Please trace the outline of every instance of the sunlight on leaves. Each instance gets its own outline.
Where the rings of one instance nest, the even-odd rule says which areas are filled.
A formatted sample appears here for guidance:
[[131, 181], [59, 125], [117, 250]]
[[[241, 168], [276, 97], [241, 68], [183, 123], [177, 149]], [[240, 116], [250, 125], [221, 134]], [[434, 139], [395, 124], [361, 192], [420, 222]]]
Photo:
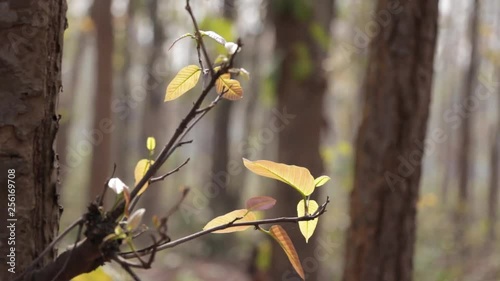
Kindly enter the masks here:
[[176, 99], [194, 87], [195, 87], [199, 79], [201, 72], [200, 66], [194, 65], [190, 65], [181, 69], [173, 79], [168, 86], [166, 91], [165, 102], [170, 101]]
[[296, 271], [303, 280], [305, 280], [304, 272], [299, 259], [298, 255], [292, 242], [287, 233], [281, 226], [277, 225], [273, 225], [269, 231], [271, 235], [279, 244], [285, 252], [290, 262]]
[[[219, 226], [227, 224], [234, 221], [239, 223], [242, 222], [248, 222], [255, 221], [256, 217], [254, 213], [246, 209], [239, 209], [241, 210], [236, 210], [221, 216], [217, 217], [213, 219], [204, 226], [203, 230], [205, 230]], [[215, 231], [212, 233], [227, 233], [243, 231], [253, 226], [237, 226], [235, 227], [231, 227], [224, 229]], [[235, 220], [236, 218], [242, 218], [237, 220]]]
[[[138, 183], [146, 173], [147, 171], [155, 161], [147, 159], [142, 159], [137, 162], [134, 172], [135, 184], [136, 186]], [[146, 182], [143, 186], [138, 193], [138, 195], [141, 195], [147, 189], [149, 184]]]
[[304, 196], [310, 195], [315, 190], [314, 179], [308, 169], [293, 165], [288, 165], [265, 160], [251, 161], [243, 158], [244, 165], [251, 171], [256, 174], [281, 181], [293, 187], [297, 190]]
[[221, 94], [225, 91], [223, 98], [230, 100], [238, 100], [242, 98], [243, 96], [243, 90], [239, 82], [239, 81], [230, 78], [230, 74], [227, 73], [222, 75], [217, 79], [216, 84], [216, 89], [217, 93]]
[[256, 196], [258, 197], [253, 197], [247, 200], [246, 205], [247, 209], [257, 211], [267, 210], [273, 207], [276, 203], [276, 199], [273, 198], [268, 196]]
[[[309, 239], [313, 234], [316, 228], [318, 222], [318, 218], [308, 221], [300, 221], [298, 222], [300, 230], [302, 234], [305, 238], [306, 242], [307, 243]], [[306, 215], [305, 208], [305, 204], [306, 200], [300, 200], [297, 206], [297, 215], [298, 217], [302, 217]], [[308, 203], [308, 214], [312, 214], [318, 210], [319, 206], [317, 202], [313, 200], [309, 200]]]
[[330, 179], [330, 177], [325, 175], [319, 177], [314, 180], [315, 187], [319, 187], [327, 183]]

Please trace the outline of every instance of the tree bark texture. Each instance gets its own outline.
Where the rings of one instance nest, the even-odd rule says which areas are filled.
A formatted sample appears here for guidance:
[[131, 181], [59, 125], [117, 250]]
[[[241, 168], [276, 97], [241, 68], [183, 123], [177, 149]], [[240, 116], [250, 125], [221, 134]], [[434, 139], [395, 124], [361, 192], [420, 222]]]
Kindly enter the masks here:
[[350, 214], [351, 222], [347, 235], [343, 281], [412, 281], [413, 260], [416, 226], [415, 222], [423, 153], [431, 95], [434, 56], [437, 34], [438, 0], [408, 1], [395, 1], [379, 0], [375, 11], [377, 15], [387, 15], [379, 23], [379, 32], [373, 39], [370, 46], [369, 62], [364, 84], [365, 104], [362, 113], [362, 121], [355, 144], [356, 151], [355, 176], [353, 189], [350, 196]]
[[[53, 145], [58, 126], [58, 117], [56, 113], [57, 96], [61, 90], [61, 65], [63, 45], [63, 34], [66, 24], [66, 0], [41, 0], [37, 1], [17, 0], [0, 2], [0, 159], [0, 181], [3, 185], [0, 189], [0, 221], [0, 280], [10, 280], [28, 266], [31, 262], [53, 239], [57, 233], [60, 214], [62, 210], [58, 203], [56, 159]], [[11, 217], [7, 212], [8, 194], [8, 170], [14, 171], [15, 201], [15, 211]], [[15, 247], [15, 275], [8, 271], [10, 267], [5, 260], [11, 247]], [[56, 251], [52, 250], [38, 265], [43, 266], [56, 257]], [[14, 236], [6, 227], [8, 218], [16, 218]], [[8, 242], [7, 237], [15, 237], [15, 245]]]

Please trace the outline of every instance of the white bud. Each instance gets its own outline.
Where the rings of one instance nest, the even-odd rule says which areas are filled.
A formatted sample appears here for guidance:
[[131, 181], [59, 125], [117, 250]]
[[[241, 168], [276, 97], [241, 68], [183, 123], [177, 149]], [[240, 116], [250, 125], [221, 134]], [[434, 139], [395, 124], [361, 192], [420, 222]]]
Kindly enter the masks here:
[[224, 43], [226, 44], [224, 45], [229, 54], [232, 55], [235, 53], [238, 48], [238, 45], [236, 43], [232, 42], [226, 42], [228, 43]]
[[119, 178], [111, 178], [108, 183], [108, 187], [112, 189], [115, 193], [119, 194], [123, 192], [124, 189], [129, 189], [129, 187], [122, 182]]

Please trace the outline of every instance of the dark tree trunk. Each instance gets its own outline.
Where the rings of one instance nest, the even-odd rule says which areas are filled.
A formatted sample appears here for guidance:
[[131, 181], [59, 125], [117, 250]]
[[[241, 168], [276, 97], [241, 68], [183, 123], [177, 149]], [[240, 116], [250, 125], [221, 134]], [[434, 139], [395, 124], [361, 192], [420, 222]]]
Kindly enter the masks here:
[[479, 0], [475, 0], [472, 12], [471, 10], [469, 31], [470, 51], [470, 63], [466, 74], [462, 97], [462, 103], [465, 104], [466, 116], [462, 120], [462, 125], [460, 129], [459, 144], [458, 166], [459, 176], [459, 188], [457, 204], [455, 212], [456, 225], [455, 233], [456, 245], [459, 245], [460, 252], [458, 256], [462, 259], [466, 257], [468, 253], [466, 237], [469, 213], [471, 209], [469, 205], [470, 203], [470, 182], [469, 178], [470, 174], [470, 149], [471, 137], [470, 137], [472, 113], [469, 109], [469, 102], [471, 98], [477, 77], [479, 60], [478, 56], [479, 8]]
[[[56, 106], [58, 95], [61, 90], [61, 68], [63, 37], [65, 26], [66, 0], [47, 0], [33, 1], [17, 0], [2, 2], [0, 25], [0, 182], [4, 185], [0, 189], [0, 205], [2, 209], [0, 213], [0, 280], [10, 280], [24, 269], [53, 239], [57, 233], [61, 210], [58, 203], [56, 162], [53, 145], [58, 126], [58, 117], [56, 113]], [[8, 193], [8, 178], [15, 187], [9, 190], [15, 191], [15, 211], [12, 216], [7, 214]], [[8, 271], [10, 267], [5, 260], [10, 253], [11, 247], [15, 247], [15, 274]], [[57, 253], [54, 249], [38, 265], [43, 266], [52, 260]], [[15, 224], [15, 236], [5, 226]], [[6, 237], [15, 237], [10, 243]], [[17, 221], [7, 221], [7, 219], [17, 219]]]
[[114, 128], [111, 112], [111, 101], [113, 93], [113, 74], [112, 63], [113, 41], [113, 30], [111, 8], [111, 0], [101, 0], [95, 1], [91, 9], [91, 14], [96, 26], [96, 42], [97, 54], [95, 75], [96, 73], [96, 84], [94, 100], [94, 111], [92, 131], [89, 136], [93, 147], [91, 166], [91, 175], [89, 193], [91, 201], [101, 193], [106, 180], [111, 174], [112, 169], [111, 156], [111, 134]]
[[500, 157], [500, 91], [499, 91], [497, 111], [497, 121], [496, 125], [494, 129], [493, 141], [491, 145], [489, 190], [488, 195], [488, 241], [491, 246], [497, 239], [497, 234], [496, 227], [497, 229], [498, 211], [498, 203], [500, 164], [499, 165]]
[[413, 259], [415, 236], [416, 203], [418, 199], [421, 168], [431, 93], [434, 55], [437, 33], [438, 1], [430, 0], [393, 2], [384, 0], [379, 0], [375, 11], [385, 11], [390, 13], [390, 21], [380, 26], [380, 32], [371, 42], [368, 68], [364, 86], [365, 103], [362, 121], [355, 144], [356, 150], [355, 178], [350, 200], [350, 212], [351, 222], [347, 235], [343, 280], [350, 281], [378, 280], [382, 281], [405, 281], [412, 280]]
[[492, 243], [492, 242], [496, 241], [497, 235], [496, 227], [497, 227], [498, 212], [498, 208], [499, 176], [499, 168], [500, 135], [500, 131], [498, 128], [500, 121], [497, 125], [497, 131], [492, 144], [490, 163], [490, 177], [489, 181], [488, 204], [488, 242]]
[[[273, 21], [276, 29], [276, 35], [275, 58], [280, 60], [277, 84], [277, 93], [278, 101], [276, 111], [282, 114], [279, 118], [275, 115], [270, 122], [271, 129], [279, 127], [274, 133], [278, 132], [278, 162], [293, 165], [307, 167], [314, 176], [319, 176], [323, 171], [323, 163], [319, 152], [320, 146], [321, 132], [325, 125], [325, 121], [322, 110], [324, 97], [327, 89], [327, 77], [321, 66], [327, 55], [328, 47], [316, 39], [310, 31], [311, 24], [316, 24], [328, 37], [330, 24], [333, 16], [333, 1], [307, 1], [303, 0], [290, 2], [284, 0], [270, 2]], [[314, 255], [317, 244], [315, 237], [306, 244], [296, 225], [292, 226], [285, 225], [302, 261], [307, 280], [318, 280], [319, 262]], [[272, 269], [270, 273], [273, 280], [296, 280], [291, 278], [299, 278], [293, 270], [286, 257], [279, 245], [273, 243]], [[278, 204], [271, 213], [278, 216], [297, 213], [296, 205], [300, 199], [299, 195], [288, 186], [278, 184], [276, 196], [279, 200]]]

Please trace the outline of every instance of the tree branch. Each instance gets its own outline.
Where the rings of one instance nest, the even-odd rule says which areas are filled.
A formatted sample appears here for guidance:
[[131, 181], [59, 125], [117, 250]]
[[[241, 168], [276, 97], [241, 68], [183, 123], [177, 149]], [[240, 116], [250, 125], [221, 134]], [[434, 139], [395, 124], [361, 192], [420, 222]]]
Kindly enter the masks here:
[[142, 255], [147, 255], [152, 251], [159, 251], [177, 246], [181, 244], [185, 243], [197, 238], [214, 232], [215, 231], [226, 229], [231, 227], [244, 226], [254, 226], [256, 229], [263, 225], [279, 223], [296, 223], [300, 221], [307, 221], [312, 220], [320, 216], [326, 212], [326, 208], [329, 202], [330, 202], [328, 196], [327, 199], [318, 209], [314, 214], [297, 217], [285, 217], [269, 219], [265, 219], [247, 222], [232, 222], [215, 227], [205, 230], [197, 232], [192, 234], [167, 243], [162, 244], [156, 247], [155, 245], [139, 250], [135, 252], [129, 252], [121, 253], [120, 255], [125, 258], [133, 258], [137, 255], [144, 256]]

